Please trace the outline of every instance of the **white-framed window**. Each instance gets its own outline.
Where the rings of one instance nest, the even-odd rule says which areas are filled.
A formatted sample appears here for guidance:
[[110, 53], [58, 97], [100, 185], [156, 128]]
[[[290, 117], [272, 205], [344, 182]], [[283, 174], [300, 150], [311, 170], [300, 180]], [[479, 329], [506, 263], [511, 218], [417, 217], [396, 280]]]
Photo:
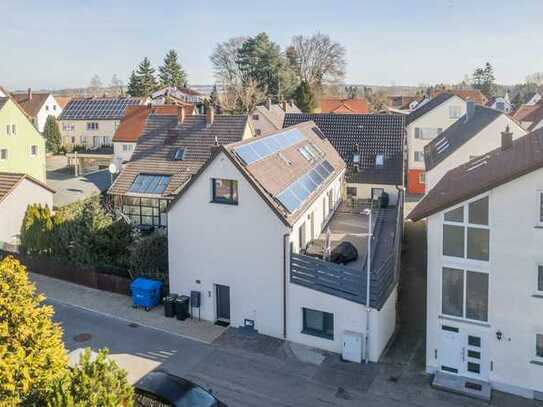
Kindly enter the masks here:
[[538, 333], [537, 335], [536, 333], [535, 356], [538, 358], [543, 360], [543, 334]]
[[38, 154], [38, 146], [36, 145], [31, 145], [31, 149], [30, 149], [31, 151], [30, 152], [31, 156], [37, 156]]
[[425, 184], [425, 172], [420, 172], [418, 176], [419, 184]]
[[483, 322], [488, 322], [489, 273], [484, 271], [477, 271], [452, 267], [442, 267], [442, 307], [441, 311], [443, 315]]
[[414, 161], [419, 162], [423, 162], [424, 160], [424, 153], [421, 151], [415, 151], [414, 154]]
[[74, 126], [71, 124], [67, 123], [63, 123], [62, 126], [63, 131], [72, 131], [74, 130]]
[[6, 148], [2, 148], [1, 150], [0, 148], [0, 160], [7, 160], [8, 156], [8, 150]]
[[449, 106], [449, 118], [453, 119], [457, 119], [461, 117], [461, 107], [457, 105], [452, 105], [454, 106]]
[[427, 140], [431, 140], [438, 136], [442, 132], [442, 128], [415, 128], [415, 138], [418, 139]]
[[490, 237], [489, 218], [489, 197], [485, 196], [469, 201], [462, 205], [448, 211], [443, 214], [443, 230], [442, 253], [444, 257], [460, 258], [477, 261], [489, 262]]
[[98, 130], [99, 126], [98, 122], [87, 122], [87, 130]]

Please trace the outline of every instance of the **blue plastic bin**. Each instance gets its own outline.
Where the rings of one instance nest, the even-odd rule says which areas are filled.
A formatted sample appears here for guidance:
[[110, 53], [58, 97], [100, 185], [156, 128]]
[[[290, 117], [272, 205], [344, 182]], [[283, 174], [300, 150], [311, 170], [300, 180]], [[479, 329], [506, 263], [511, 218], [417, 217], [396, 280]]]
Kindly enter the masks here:
[[160, 304], [161, 284], [159, 281], [143, 278], [136, 278], [131, 284], [131, 291], [132, 295], [133, 307], [143, 307], [147, 311], [156, 306]]

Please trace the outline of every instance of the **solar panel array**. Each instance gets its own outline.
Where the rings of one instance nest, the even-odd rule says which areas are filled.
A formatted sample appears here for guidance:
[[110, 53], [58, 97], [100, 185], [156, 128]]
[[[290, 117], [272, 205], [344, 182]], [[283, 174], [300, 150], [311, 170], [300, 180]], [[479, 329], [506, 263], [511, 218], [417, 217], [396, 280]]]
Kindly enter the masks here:
[[119, 120], [123, 117], [126, 106], [136, 105], [140, 104], [140, 100], [136, 98], [114, 98], [110, 99], [75, 99], [69, 102], [63, 111], [59, 120]]
[[139, 174], [135, 179], [128, 191], [133, 193], [152, 194], [162, 194], [167, 188], [170, 176], [166, 175], [161, 175]]
[[316, 190], [323, 184], [334, 171], [334, 167], [326, 160], [315, 166], [308, 172], [290, 185], [278, 195], [276, 197], [287, 210], [292, 213], [301, 206], [302, 203]]
[[279, 151], [287, 148], [305, 139], [302, 133], [298, 128], [293, 129], [246, 144], [234, 149], [235, 153], [243, 160], [246, 165], [248, 165], [259, 160], [272, 155]]

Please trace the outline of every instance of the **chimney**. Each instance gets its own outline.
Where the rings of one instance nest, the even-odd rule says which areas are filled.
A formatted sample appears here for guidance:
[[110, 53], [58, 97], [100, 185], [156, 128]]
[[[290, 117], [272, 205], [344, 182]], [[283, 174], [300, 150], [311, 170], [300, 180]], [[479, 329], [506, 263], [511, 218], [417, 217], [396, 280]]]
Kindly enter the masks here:
[[271, 107], [272, 105], [271, 100], [269, 97], [266, 102], [266, 108], [270, 111], [271, 111]]
[[282, 108], [282, 109], [286, 114], [287, 110], [287, 101], [283, 101], [281, 102]]
[[513, 137], [512, 139], [513, 134], [510, 130], [509, 125], [507, 125], [505, 131], [501, 133], [501, 146], [502, 152], [511, 148], [513, 143]]
[[182, 106], [178, 106], [177, 111], [177, 117], [178, 123], [184, 123], [186, 114], [185, 112], [185, 108]]
[[214, 114], [215, 116], [214, 108], [212, 105], [208, 105], [206, 111], [206, 123], [209, 128], [213, 123], [214, 121]]
[[32, 89], [30, 88], [28, 88], [27, 93], [27, 98], [30, 102], [32, 99]]
[[466, 114], [465, 121], [467, 122], [471, 120], [472, 119], [475, 112], [475, 102], [471, 100], [468, 100], [466, 103]]

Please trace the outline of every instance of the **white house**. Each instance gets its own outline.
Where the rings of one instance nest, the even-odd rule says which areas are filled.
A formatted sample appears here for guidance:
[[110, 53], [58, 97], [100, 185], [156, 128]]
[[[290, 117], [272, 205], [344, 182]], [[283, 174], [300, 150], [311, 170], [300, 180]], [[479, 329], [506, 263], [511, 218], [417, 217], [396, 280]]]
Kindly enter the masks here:
[[542, 98], [542, 96], [539, 92], [535, 92], [533, 95], [526, 104], [527, 105], [537, 105]]
[[507, 91], [504, 96], [497, 97], [491, 100], [487, 103], [487, 106], [492, 108], [503, 112], [509, 114], [513, 112], [514, 110], [514, 106], [511, 102], [510, 99], [509, 94]]
[[430, 191], [449, 170], [497, 148], [501, 145], [501, 138], [510, 136], [502, 133], [511, 133], [513, 139], [523, 136], [527, 133], [517, 122], [502, 112], [487, 107], [476, 105], [473, 101], [468, 101], [466, 114], [424, 147], [426, 175], [426, 191]]
[[[395, 329], [397, 256], [384, 258], [376, 255], [372, 268], [371, 304], [370, 313], [366, 307], [365, 272], [368, 223], [367, 215], [336, 211], [341, 204], [345, 164], [329, 142], [319, 136], [314, 122], [306, 122], [269, 135], [250, 139], [217, 148], [212, 158], [191, 180], [170, 206], [168, 212], [168, 224], [170, 292], [188, 295], [195, 291], [202, 297], [198, 309], [193, 311], [204, 319], [234, 326], [254, 328], [260, 333], [335, 352], [343, 352], [346, 359], [360, 362], [365, 356], [374, 361], [378, 359]], [[359, 251], [359, 259], [351, 265], [343, 266], [304, 254], [312, 245], [322, 241], [323, 231], [330, 227], [330, 240], [334, 246], [342, 240], [352, 241]], [[396, 207], [378, 212], [374, 218], [374, 243], [386, 245], [391, 250], [379, 250], [389, 256], [397, 251], [398, 239], [391, 238], [397, 228]], [[350, 232], [339, 230], [346, 222], [333, 222], [338, 217], [348, 217]], [[353, 344], [346, 353], [344, 343]]]
[[466, 103], [464, 99], [451, 93], [444, 92], [434, 97], [424, 104], [419, 104], [405, 119], [407, 147], [407, 192], [415, 194], [421, 194], [425, 192], [425, 174], [424, 147], [431, 141], [465, 114], [466, 110]]
[[17, 94], [12, 94], [12, 96], [28, 115], [32, 122], [39, 132], [43, 132], [48, 115], [58, 118], [62, 111], [62, 107], [51, 93], [45, 92], [33, 92], [29, 87], [27, 93]]
[[54, 191], [43, 183], [32, 177], [24, 174], [0, 172], [0, 249], [11, 251], [17, 250], [20, 240], [20, 232], [24, 216], [28, 205], [35, 204], [39, 204], [43, 206], [48, 206], [51, 210], [53, 207], [53, 197]]
[[143, 100], [139, 98], [121, 97], [115, 97], [113, 98], [74, 98], [67, 104], [58, 119], [64, 147], [69, 151], [73, 150], [76, 146], [91, 149], [97, 149], [103, 147], [107, 147], [111, 148], [113, 136], [124, 114], [125, 109], [130, 106], [143, 104]]
[[284, 101], [279, 104], [272, 104], [270, 99], [268, 100], [265, 105], [256, 106], [250, 116], [250, 122], [254, 130], [255, 136], [266, 135], [275, 132], [283, 127], [284, 118], [286, 113], [301, 113], [298, 107], [291, 101]]
[[449, 171], [415, 208], [408, 217], [413, 220], [427, 219], [428, 247], [427, 278], [427, 308], [426, 371], [437, 374], [433, 383], [452, 387], [488, 399], [491, 388], [532, 398], [543, 399], [543, 253], [543, 137], [543, 130], [538, 130], [514, 141], [509, 134], [502, 147]]

